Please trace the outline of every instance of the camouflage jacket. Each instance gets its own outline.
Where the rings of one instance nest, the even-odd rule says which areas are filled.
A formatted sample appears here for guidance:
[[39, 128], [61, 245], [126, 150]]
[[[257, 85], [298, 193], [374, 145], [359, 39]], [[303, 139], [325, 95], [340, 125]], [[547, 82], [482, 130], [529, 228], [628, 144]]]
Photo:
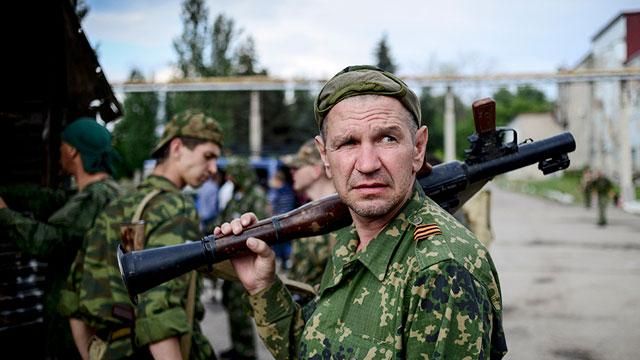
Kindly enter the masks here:
[[332, 233], [328, 234], [315, 236], [294, 240], [292, 243], [292, 250], [291, 254], [292, 262], [291, 268], [289, 274], [289, 278], [298, 281], [303, 282], [315, 287], [320, 284], [331, 250], [331, 243], [335, 241], [335, 235]]
[[119, 187], [111, 178], [88, 184], [83, 190], [70, 197], [64, 205], [50, 216], [46, 222], [40, 222], [10, 209], [0, 209], [0, 223], [2, 227], [8, 229], [10, 238], [14, 240], [19, 249], [29, 255], [41, 257], [47, 260], [49, 268], [47, 281], [49, 289], [46, 302], [47, 311], [56, 311], [59, 301], [60, 291], [63, 287], [71, 264], [79, 251], [85, 234], [93, 225], [98, 215], [108, 204], [112, 200], [119, 195]]
[[[192, 343], [190, 359], [207, 359], [213, 357], [213, 349], [200, 331], [199, 322], [204, 317], [204, 309], [202, 303], [196, 299], [195, 317], [192, 328], [189, 328], [185, 308], [190, 274], [186, 274], [156, 287], [138, 296], [138, 306], [131, 303], [121, 280], [116, 258], [116, 249], [120, 241], [120, 223], [130, 221], [138, 205], [146, 195], [155, 189], [159, 189], [163, 191], [146, 205], [142, 218], [146, 222], [145, 235], [147, 249], [183, 243], [187, 240], [195, 240], [200, 239], [199, 224], [193, 200], [184, 194], [166, 178], [151, 175], [135, 191], [113, 202], [98, 218], [95, 225], [88, 233], [86, 239], [86, 251], [82, 268], [76, 269], [82, 274], [71, 274], [69, 281], [69, 288], [75, 291], [78, 296], [77, 316], [99, 331], [107, 329], [114, 331], [128, 325], [124, 318], [117, 316], [116, 307], [133, 308], [135, 315], [135, 346], [144, 349], [150, 343], [192, 332]], [[126, 337], [119, 341], [110, 342], [107, 351], [107, 358], [121, 358], [132, 355], [134, 350], [130, 341]]]
[[402, 210], [364, 250], [355, 252], [359, 241], [354, 226], [338, 231], [336, 244], [322, 281], [318, 297], [304, 308], [304, 312], [294, 303], [280, 280], [264, 291], [249, 297], [261, 338], [277, 359], [293, 358], [416, 359], [499, 359], [507, 352], [502, 325], [501, 294], [496, 270], [487, 251], [472, 234], [430, 199], [416, 186], [412, 197]]

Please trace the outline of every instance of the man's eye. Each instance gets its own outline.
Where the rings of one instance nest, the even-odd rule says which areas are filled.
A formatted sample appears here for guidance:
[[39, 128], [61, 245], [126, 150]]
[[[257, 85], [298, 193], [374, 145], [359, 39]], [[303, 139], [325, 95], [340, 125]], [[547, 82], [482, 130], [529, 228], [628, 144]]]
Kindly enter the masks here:
[[382, 137], [382, 142], [385, 143], [390, 143], [395, 142], [397, 141], [395, 137], [389, 135]]
[[346, 140], [338, 142], [336, 148], [340, 148], [350, 146], [356, 143], [355, 142], [353, 139], [346, 139]]

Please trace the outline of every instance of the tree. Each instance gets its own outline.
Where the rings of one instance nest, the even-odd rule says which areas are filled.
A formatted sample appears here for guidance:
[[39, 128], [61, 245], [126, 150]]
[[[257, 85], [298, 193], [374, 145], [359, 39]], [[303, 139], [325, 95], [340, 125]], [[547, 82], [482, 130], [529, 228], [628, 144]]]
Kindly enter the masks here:
[[375, 50], [376, 65], [380, 68], [391, 73], [395, 73], [396, 69], [396, 66], [391, 58], [389, 46], [387, 44], [387, 36], [385, 33], [382, 38], [378, 43]]
[[548, 101], [544, 93], [528, 85], [518, 87], [514, 95], [507, 88], [501, 88], [492, 96], [496, 103], [496, 126], [505, 126], [519, 114], [524, 113], [548, 112], [552, 110], [554, 106], [553, 102]]
[[[255, 44], [253, 38], [249, 35], [239, 46], [236, 52], [235, 57], [237, 63], [235, 67], [236, 68], [235, 72], [239, 75], [243, 76], [248, 75], [254, 75], [258, 74], [257, 69], [257, 57], [255, 49]], [[266, 74], [266, 70], [262, 70], [262, 74]]]
[[203, 0], [186, 0], [183, 2], [182, 13], [183, 31], [180, 37], [173, 41], [173, 46], [178, 56], [178, 60], [177, 64], [183, 78], [194, 77], [205, 75], [207, 71], [204, 62], [204, 52], [208, 37], [208, 10]]
[[236, 35], [234, 29], [235, 24], [233, 20], [224, 16], [223, 14], [219, 14], [214, 21], [211, 39], [211, 47], [212, 47], [210, 60], [209, 74], [213, 76], [227, 76], [232, 75], [232, 67], [233, 61], [231, 57], [231, 50], [235, 36]]
[[[427, 152], [441, 161], [444, 156], [444, 127], [445, 95], [432, 96], [429, 89], [423, 89], [420, 99], [422, 118], [423, 125], [427, 125], [429, 130], [429, 140]], [[460, 98], [454, 95], [454, 108], [456, 123], [456, 156], [460, 159], [464, 158], [464, 151], [468, 146], [467, 137], [475, 131], [472, 115], [470, 107], [463, 103]]]
[[[124, 118], [118, 121], [113, 132], [113, 138], [114, 146], [119, 153], [122, 161], [117, 165], [116, 170], [118, 176], [130, 177], [138, 170], [142, 169], [144, 161], [150, 157], [150, 153], [157, 140], [155, 134], [158, 99], [156, 93], [129, 93], [124, 102]], [[137, 69], [133, 69], [130, 74], [129, 81], [134, 82], [141, 82], [145, 80], [141, 72]]]

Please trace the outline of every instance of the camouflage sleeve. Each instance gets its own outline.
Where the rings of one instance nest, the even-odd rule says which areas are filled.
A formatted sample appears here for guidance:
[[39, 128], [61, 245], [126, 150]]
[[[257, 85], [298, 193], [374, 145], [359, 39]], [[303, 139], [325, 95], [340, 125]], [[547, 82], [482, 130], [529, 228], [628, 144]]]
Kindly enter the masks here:
[[412, 295], [410, 313], [404, 336], [407, 345], [406, 358], [415, 358], [490, 359], [492, 354], [491, 344], [494, 321], [494, 313], [487, 289], [475, 280], [466, 268], [454, 261], [443, 261], [428, 268], [426, 272], [418, 276], [410, 290]]
[[34, 256], [51, 256], [57, 251], [75, 250], [80, 244], [84, 233], [91, 227], [97, 211], [96, 205], [87, 194], [78, 194], [70, 199], [66, 204], [52, 215], [47, 222], [42, 222], [5, 208], [0, 214], [0, 221], [9, 231], [19, 249], [24, 252]]
[[[137, 308], [136, 329], [136, 337], [139, 344], [144, 345], [172, 337], [181, 335], [190, 331], [185, 310], [185, 301], [188, 288], [189, 273], [160, 285], [140, 295]], [[195, 207], [192, 212], [190, 209], [170, 218], [153, 231], [148, 240], [145, 249], [180, 244], [187, 240], [194, 240], [199, 238], [199, 229]]]
[[298, 345], [303, 331], [304, 323], [300, 306], [295, 303], [281, 280], [277, 278], [275, 283], [269, 288], [255, 295], [248, 296], [258, 331], [260, 337], [267, 348], [276, 359], [293, 359], [297, 358], [298, 350]]
[[58, 209], [63, 206], [69, 197], [65, 191], [58, 189], [53, 189], [30, 184], [19, 184], [21, 185], [4, 186], [0, 186], [0, 195], [11, 209], [21, 212], [28, 212], [34, 216], [34, 218], [43, 220], [46, 219]]

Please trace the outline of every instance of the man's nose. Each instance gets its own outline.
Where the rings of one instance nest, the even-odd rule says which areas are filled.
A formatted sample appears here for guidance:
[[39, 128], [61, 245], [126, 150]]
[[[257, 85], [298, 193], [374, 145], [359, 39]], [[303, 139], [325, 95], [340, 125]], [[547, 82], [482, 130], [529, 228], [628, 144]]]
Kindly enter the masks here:
[[367, 174], [368, 173], [372, 173], [376, 171], [381, 167], [381, 163], [379, 157], [377, 149], [371, 144], [364, 143], [360, 145], [360, 150], [356, 160], [355, 169], [361, 173]]
[[208, 171], [211, 176], [215, 175], [217, 172], [217, 160], [214, 159], [209, 161], [207, 168]]

